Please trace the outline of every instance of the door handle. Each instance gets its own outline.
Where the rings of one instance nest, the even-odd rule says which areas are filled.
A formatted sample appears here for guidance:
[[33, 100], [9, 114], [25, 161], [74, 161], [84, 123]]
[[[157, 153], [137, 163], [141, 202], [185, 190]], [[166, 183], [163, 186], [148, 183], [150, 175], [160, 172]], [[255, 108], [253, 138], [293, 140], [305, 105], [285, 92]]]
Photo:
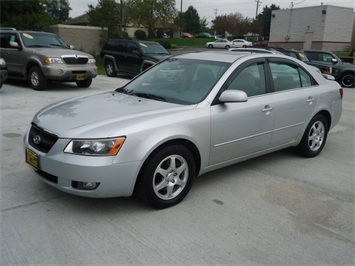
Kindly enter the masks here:
[[306, 101], [307, 103], [312, 104], [314, 102], [315, 98], [314, 98], [312, 96], [308, 97], [308, 99]]
[[269, 105], [265, 105], [263, 109], [262, 108], [262, 112], [266, 113], [270, 113], [274, 108]]

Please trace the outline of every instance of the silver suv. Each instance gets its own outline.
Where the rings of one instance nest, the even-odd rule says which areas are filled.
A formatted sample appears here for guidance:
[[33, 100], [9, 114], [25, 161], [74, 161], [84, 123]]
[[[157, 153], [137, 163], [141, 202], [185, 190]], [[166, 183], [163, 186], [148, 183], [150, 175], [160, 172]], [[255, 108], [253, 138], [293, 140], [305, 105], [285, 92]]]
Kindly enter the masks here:
[[0, 57], [5, 59], [8, 69], [8, 73], [9, 79], [15, 79], [28, 80], [31, 86], [35, 90], [42, 90], [46, 89], [49, 81], [56, 81], [75, 82], [80, 87], [89, 87], [97, 74], [97, 68], [95, 64], [95, 60], [91, 55], [78, 51], [74, 50], [60, 38], [56, 35], [51, 33], [31, 31], [18, 31], [14, 29], [0, 29], [0, 38], [1, 42], [0, 49]]

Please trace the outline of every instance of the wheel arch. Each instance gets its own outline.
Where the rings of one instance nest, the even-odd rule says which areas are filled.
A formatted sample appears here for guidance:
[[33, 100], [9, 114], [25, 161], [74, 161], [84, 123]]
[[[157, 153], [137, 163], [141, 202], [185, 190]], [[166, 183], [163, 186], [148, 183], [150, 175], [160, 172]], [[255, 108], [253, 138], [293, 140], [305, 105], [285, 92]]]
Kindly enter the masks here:
[[34, 61], [30, 61], [30, 63], [29, 61], [26, 67], [26, 73], [24, 73], [24, 77], [27, 79], [28, 78], [28, 74], [31, 68], [35, 66], [39, 67], [43, 74], [43, 72], [41, 66], [38, 62]]
[[194, 143], [189, 140], [181, 138], [177, 139], [175, 139], [169, 140], [161, 144], [154, 149], [146, 158], [139, 171], [136, 181], [134, 191], [136, 191], [137, 187], [137, 185], [142, 177], [142, 173], [152, 157], [161, 150], [165, 148], [166, 147], [173, 145], [179, 145], [183, 146], [190, 151], [194, 159], [195, 165], [195, 176], [197, 176], [200, 170], [201, 164], [201, 158], [200, 153], [197, 147]]
[[326, 120], [328, 128], [328, 131], [331, 127], [332, 120], [331, 115], [327, 110], [326, 110], [322, 110], [320, 111], [313, 116], [312, 118], [318, 115], [322, 115]]
[[114, 57], [109, 55], [105, 55], [103, 58], [103, 61], [104, 65], [105, 65], [107, 61], [111, 61], [112, 62], [114, 66], [116, 71], [118, 71], [118, 67], [116, 61]]

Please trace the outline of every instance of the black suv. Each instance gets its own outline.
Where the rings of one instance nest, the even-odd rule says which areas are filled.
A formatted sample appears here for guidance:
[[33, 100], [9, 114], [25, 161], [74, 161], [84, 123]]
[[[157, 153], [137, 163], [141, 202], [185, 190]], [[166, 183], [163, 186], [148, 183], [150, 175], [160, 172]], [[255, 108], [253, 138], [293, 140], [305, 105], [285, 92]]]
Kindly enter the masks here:
[[8, 78], [15, 79], [28, 80], [32, 88], [36, 90], [45, 90], [49, 81], [73, 81], [80, 87], [89, 87], [97, 74], [97, 68], [95, 64], [95, 59], [91, 55], [78, 51], [74, 50], [60, 38], [56, 35], [51, 33], [34, 31], [20, 31], [10, 28], [0, 28], [0, 57], [6, 60], [8, 71]]
[[326, 51], [310, 50], [306, 50], [304, 51], [309, 59], [310, 60], [316, 62], [325, 62], [332, 66], [333, 71], [332, 74], [335, 78], [338, 83], [343, 87], [354, 87], [354, 85], [355, 65], [353, 64], [344, 62], [333, 53], [331, 52]]
[[103, 60], [107, 76], [112, 77], [116, 76], [118, 72], [122, 72], [136, 75], [141, 72], [163, 59], [167, 58], [170, 54], [163, 46], [156, 42], [146, 41], [141, 41], [122, 39], [109, 39], [105, 44], [101, 51], [100, 55]]

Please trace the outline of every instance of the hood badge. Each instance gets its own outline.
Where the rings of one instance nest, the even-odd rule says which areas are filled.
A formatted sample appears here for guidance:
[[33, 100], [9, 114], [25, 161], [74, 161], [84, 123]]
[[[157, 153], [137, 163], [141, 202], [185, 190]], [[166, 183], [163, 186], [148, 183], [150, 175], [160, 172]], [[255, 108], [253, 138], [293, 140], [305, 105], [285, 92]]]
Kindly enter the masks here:
[[38, 145], [39, 143], [40, 145], [41, 139], [39, 135], [38, 135], [37, 135], [33, 137], [33, 142]]

